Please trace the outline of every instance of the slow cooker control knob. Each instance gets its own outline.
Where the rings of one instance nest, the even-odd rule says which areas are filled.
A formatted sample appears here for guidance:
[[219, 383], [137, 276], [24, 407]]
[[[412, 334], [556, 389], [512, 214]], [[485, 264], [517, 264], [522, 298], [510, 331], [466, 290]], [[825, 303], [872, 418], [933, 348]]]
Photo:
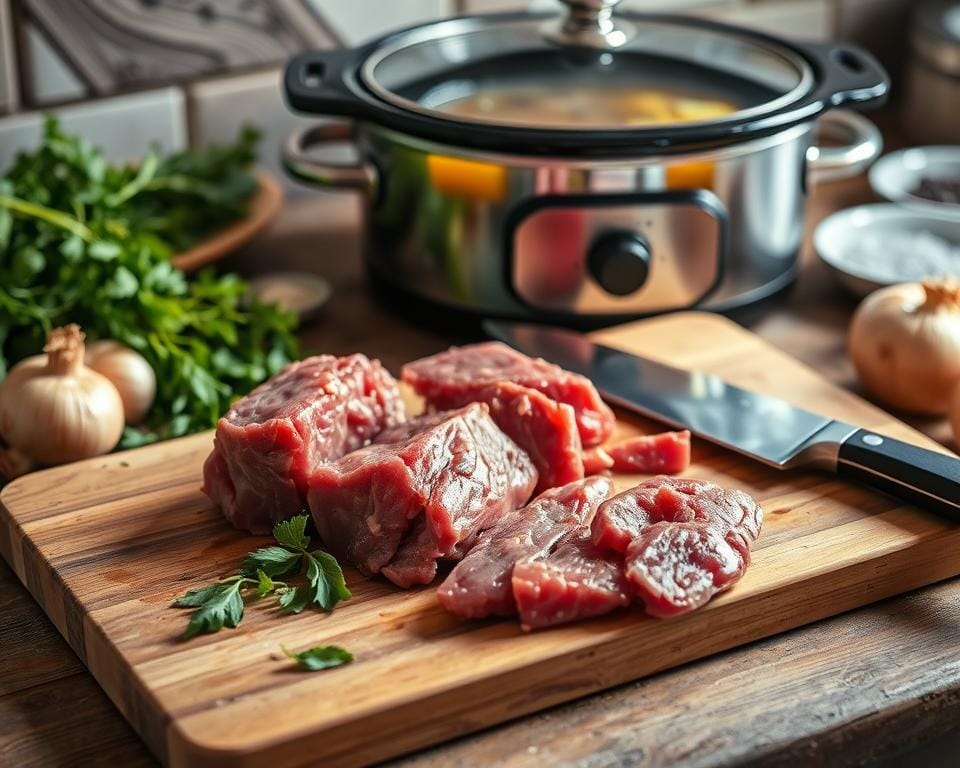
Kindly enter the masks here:
[[649, 274], [651, 259], [650, 247], [645, 239], [633, 231], [612, 231], [600, 235], [591, 246], [587, 258], [587, 266], [591, 275], [608, 293], [618, 296], [626, 296], [638, 290], [646, 281]]

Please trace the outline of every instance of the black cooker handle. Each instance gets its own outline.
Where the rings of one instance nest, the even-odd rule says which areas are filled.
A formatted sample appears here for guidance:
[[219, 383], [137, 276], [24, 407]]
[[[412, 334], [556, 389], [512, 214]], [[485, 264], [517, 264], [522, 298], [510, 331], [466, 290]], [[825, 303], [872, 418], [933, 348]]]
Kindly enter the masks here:
[[368, 115], [370, 109], [357, 92], [356, 71], [368, 52], [365, 48], [303, 52], [292, 58], [285, 69], [284, 86], [287, 100], [292, 109], [313, 114], [353, 117], [363, 117]]
[[865, 104], [879, 105], [885, 100], [890, 84], [889, 76], [881, 65], [870, 53], [855, 45], [839, 42], [824, 43], [803, 43], [797, 45], [818, 69], [819, 83], [812, 95], [813, 101], [822, 101], [829, 106], [836, 107], [844, 105]]

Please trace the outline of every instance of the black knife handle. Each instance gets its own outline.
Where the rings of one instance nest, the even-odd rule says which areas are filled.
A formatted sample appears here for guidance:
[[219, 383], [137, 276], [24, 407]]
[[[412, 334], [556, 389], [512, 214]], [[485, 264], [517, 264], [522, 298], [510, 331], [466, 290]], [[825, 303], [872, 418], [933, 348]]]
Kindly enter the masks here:
[[858, 481], [960, 523], [960, 459], [925, 449], [865, 430], [859, 429], [842, 443], [839, 449], [837, 472], [840, 476]]

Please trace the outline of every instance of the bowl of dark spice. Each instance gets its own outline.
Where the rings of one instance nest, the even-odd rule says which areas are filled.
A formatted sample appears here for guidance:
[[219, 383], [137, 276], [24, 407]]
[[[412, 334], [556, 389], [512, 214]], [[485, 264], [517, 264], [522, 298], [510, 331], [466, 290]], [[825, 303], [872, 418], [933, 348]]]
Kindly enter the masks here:
[[960, 146], [930, 146], [910, 148], [891, 153], [883, 157], [871, 168], [869, 176], [871, 186], [877, 195], [890, 201], [904, 205], [916, 210], [960, 219]]

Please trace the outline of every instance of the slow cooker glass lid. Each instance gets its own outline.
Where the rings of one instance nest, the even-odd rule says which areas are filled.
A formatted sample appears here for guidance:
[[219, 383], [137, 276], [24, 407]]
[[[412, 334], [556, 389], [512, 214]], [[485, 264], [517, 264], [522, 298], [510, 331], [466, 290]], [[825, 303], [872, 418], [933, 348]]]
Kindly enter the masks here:
[[462, 122], [556, 130], [615, 130], [715, 123], [764, 114], [796, 101], [810, 91], [814, 78], [809, 64], [793, 50], [730, 28], [710, 27], [691, 19], [661, 19], [638, 17], [633, 24], [633, 36], [619, 48], [595, 48], [559, 44], [550, 37], [550, 21], [539, 15], [519, 18], [466, 18], [432, 24], [393, 36], [366, 58], [361, 71], [364, 84], [380, 98], [408, 110]]

